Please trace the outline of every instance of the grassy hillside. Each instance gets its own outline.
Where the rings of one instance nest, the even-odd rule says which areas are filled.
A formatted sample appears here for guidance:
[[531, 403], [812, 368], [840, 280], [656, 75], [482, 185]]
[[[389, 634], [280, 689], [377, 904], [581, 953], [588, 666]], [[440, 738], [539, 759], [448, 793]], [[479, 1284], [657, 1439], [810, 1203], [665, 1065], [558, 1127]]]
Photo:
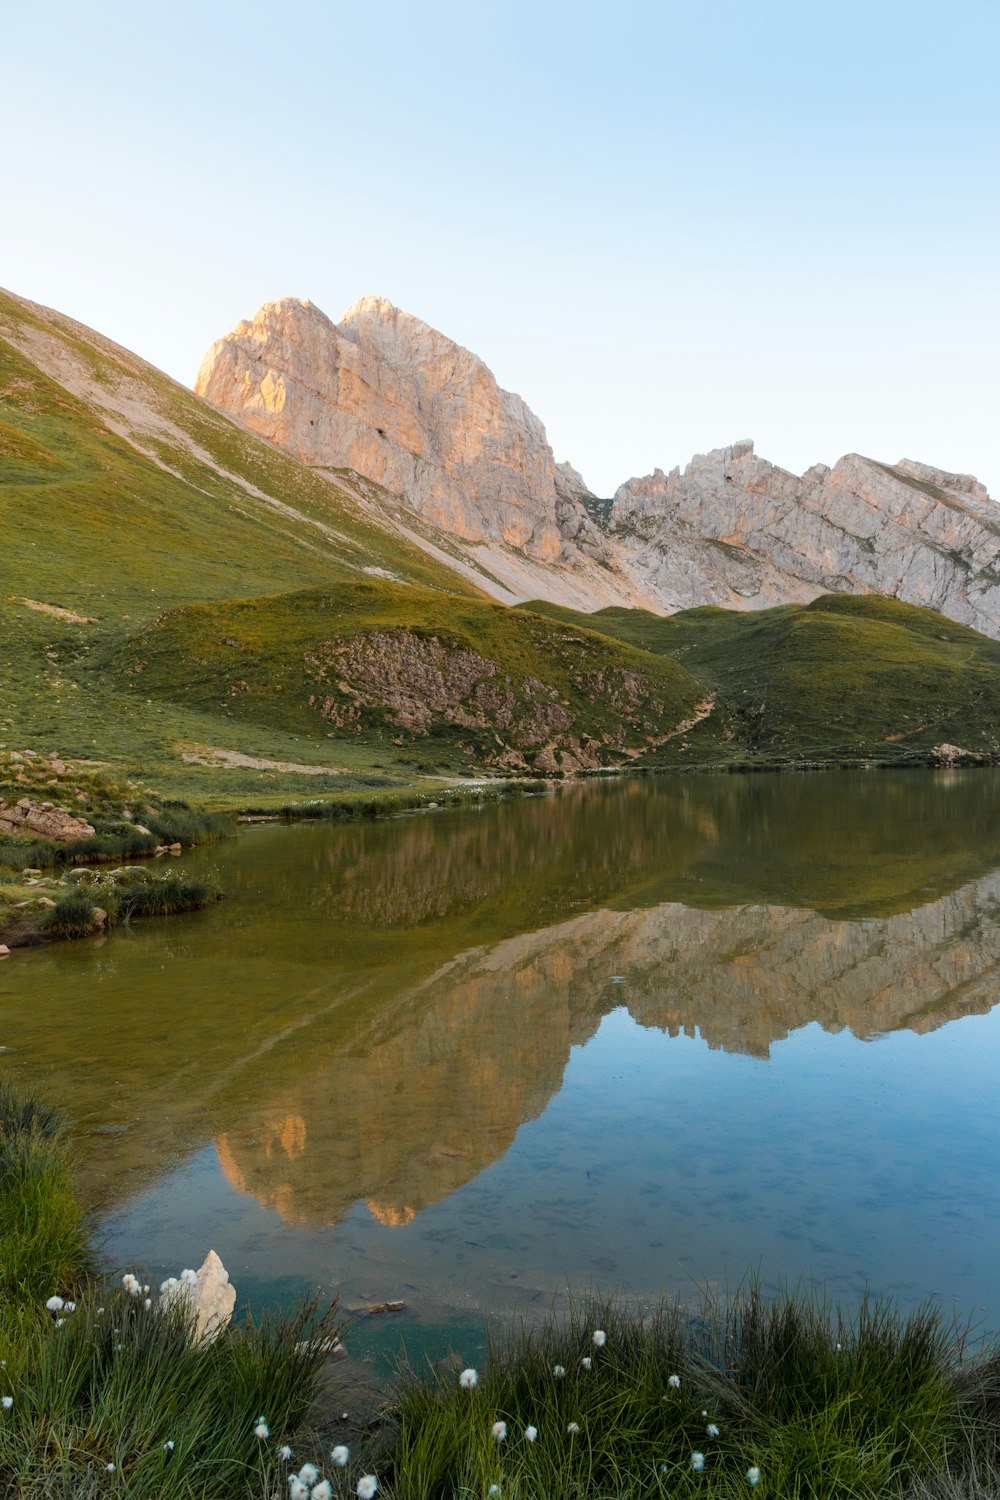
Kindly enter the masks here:
[[528, 607], [567, 624], [583, 621], [615, 638], [680, 662], [716, 696], [714, 712], [688, 733], [645, 757], [645, 764], [747, 764], [891, 762], [925, 762], [936, 747], [946, 743], [988, 760], [1000, 759], [1000, 644], [926, 609], [875, 596], [826, 595], [812, 603], [743, 614], [705, 606], [664, 618], [641, 611], [610, 609], [585, 618], [543, 603]]
[[379, 756], [409, 746], [424, 770], [464, 770], [477, 765], [553, 772], [620, 763], [668, 737], [696, 711], [702, 688], [681, 665], [578, 626], [570, 628], [524, 611], [373, 579], [346, 582], [325, 590], [178, 608], [164, 613], [92, 670], [112, 677], [146, 699], [184, 704], [237, 723], [259, 724], [282, 733], [325, 737]]
[[[181, 758], [191, 746], [220, 746], [287, 765], [305, 759], [294, 735], [244, 726], [236, 743], [231, 723], [180, 704], [148, 704], [88, 667], [172, 604], [320, 587], [373, 574], [473, 598], [477, 590], [376, 519], [345, 491], [273, 449], [140, 360], [67, 319], [0, 292], [0, 515], [4, 558], [0, 616], [0, 744], [110, 759], [119, 769], [140, 771], [168, 791], [240, 801], [247, 772], [222, 766], [207, 772]], [[332, 753], [325, 739], [310, 749], [310, 761], [339, 768], [329, 783], [314, 777], [305, 782], [311, 792], [370, 784], [365, 755]], [[264, 789], [280, 800], [303, 791], [303, 775], [269, 769]], [[382, 782], [411, 782], [413, 768], [388, 766]]]
[[931, 612], [883, 599], [836, 596], [750, 615], [699, 608], [667, 619], [619, 608], [585, 616], [543, 604], [509, 611], [488, 601], [462, 575], [411, 544], [343, 482], [315, 473], [274, 449], [141, 360], [67, 319], [0, 292], [0, 514], [4, 543], [4, 588], [0, 600], [0, 746], [97, 759], [159, 791], [221, 805], [276, 804], [330, 794], [348, 797], [411, 786], [425, 774], [476, 769], [568, 771], [634, 760], [643, 765], [920, 762], [945, 742], [987, 759], [1000, 756], [1000, 645]]

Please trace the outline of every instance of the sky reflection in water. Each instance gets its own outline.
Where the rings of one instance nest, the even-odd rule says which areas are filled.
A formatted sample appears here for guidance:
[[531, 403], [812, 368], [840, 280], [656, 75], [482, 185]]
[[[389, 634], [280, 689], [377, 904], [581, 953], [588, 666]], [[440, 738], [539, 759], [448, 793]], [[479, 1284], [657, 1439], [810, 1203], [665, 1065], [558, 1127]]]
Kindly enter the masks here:
[[194, 860], [217, 866], [232, 898], [206, 915], [147, 924], [107, 940], [16, 955], [0, 972], [0, 1014], [8, 1064], [62, 1102], [80, 1123], [87, 1187], [103, 1207], [108, 1253], [159, 1278], [215, 1246], [244, 1294], [267, 1301], [319, 1286], [358, 1300], [406, 1297], [414, 1321], [544, 1307], [566, 1283], [654, 1295], [706, 1282], [733, 1285], [752, 1266], [769, 1282], [806, 1275], [848, 1301], [868, 1286], [911, 1303], [931, 1295], [1000, 1328], [993, 1250], [1000, 1241], [1000, 1115], [993, 1103], [1000, 1052], [1000, 777], [987, 773], [685, 779], [584, 786], [545, 801], [361, 827], [261, 828]]

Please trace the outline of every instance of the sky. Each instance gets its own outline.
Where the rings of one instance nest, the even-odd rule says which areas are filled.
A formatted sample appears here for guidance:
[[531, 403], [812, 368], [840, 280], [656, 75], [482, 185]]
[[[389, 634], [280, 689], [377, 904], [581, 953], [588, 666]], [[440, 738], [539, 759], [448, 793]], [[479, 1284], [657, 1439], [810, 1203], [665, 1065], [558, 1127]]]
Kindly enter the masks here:
[[473, 350], [543, 419], [557, 460], [570, 459], [600, 495], [629, 477], [685, 463], [692, 454], [750, 436], [762, 455], [796, 472], [856, 450], [892, 463], [903, 456], [977, 475], [1000, 497], [1000, 452], [997, 447], [1000, 206], [1000, 0], [710, 0], [438, 2], [107, 0], [0, 0], [2, 185], [0, 189], [0, 284], [95, 327], [190, 386], [207, 346], [268, 299], [307, 297], [336, 320], [359, 296], [381, 294]]

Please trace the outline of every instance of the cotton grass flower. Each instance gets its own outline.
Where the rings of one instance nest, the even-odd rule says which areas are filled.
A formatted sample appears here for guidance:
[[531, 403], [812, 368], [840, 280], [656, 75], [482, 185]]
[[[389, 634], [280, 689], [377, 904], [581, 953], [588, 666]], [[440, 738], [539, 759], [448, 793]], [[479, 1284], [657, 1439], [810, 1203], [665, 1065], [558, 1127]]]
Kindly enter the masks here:
[[309, 1494], [309, 1487], [296, 1475], [288, 1476], [290, 1500], [308, 1500]]
[[760, 1482], [761, 1472], [758, 1466], [751, 1466], [747, 1471], [746, 1476], [748, 1482], [751, 1486], [755, 1486]]
[[338, 1467], [345, 1467], [349, 1461], [349, 1450], [347, 1446], [343, 1445], [337, 1445], [331, 1451], [330, 1458], [333, 1464]]
[[703, 1453], [696, 1451], [692, 1453], [690, 1463], [692, 1470], [697, 1473], [701, 1473], [704, 1469], [705, 1465], [705, 1457]]
[[290, 1460], [292, 1456], [292, 1448], [287, 1444], [280, 1447], [278, 1451], [278, 1455], [281, 1460], [285, 1462]]
[[167, 1452], [172, 1452], [175, 1447], [175, 1441], [171, 1439], [164, 1442], [162, 1445], [163, 1450]]
[[720, 1430], [717, 1424], [713, 1423], [709, 1423], [706, 1430], [707, 1435], [711, 1438], [717, 1438], [720, 1434]]
[[527, 1441], [532, 1443], [536, 1441], [538, 1434], [538, 1429], [532, 1425], [528, 1425], [524, 1431], [524, 1436]]
[[328, 1480], [324, 1480], [313, 1487], [311, 1494], [311, 1500], [332, 1500], [333, 1492], [332, 1486]]
[[63, 1299], [57, 1295], [53, 1295], [46, 1301], [45, 1305], [46, 1309], [52, 1312], [61, 1311], [65, 1305]]
[[501, 1488], [498, 1484], [494, 1483], [489, 1486], [487, 1493], [488, 1500], [499, 1500], [501, 1493]]
[[372, 1500], [377, 1490], [378, 1486], [376, 1476], [372, 1475], [363, 1475], [359, 1480], [357, 1485], [356, 1492], [359, 1500]]
[[555, 1364], [552, 1369], [552, 1374], [554, 1378], [561, 1379], [565, 1377], [566, 1373], [565, 1367], [560, 1364]]
[[492, 1437], [498, 1442], [506, 1439], [508, 1431], [508, 1424], [501, 1420], [496, 1422], [492, 1425], [491, 1432]]
[[109, 1473], [113, 1473], [116, 1469], [116, 1465], [112, 1462], [108, 1462], [105, 1466], [105, 1471]]
[[259, 1439], [263, 1440], [269, 1438], [269, 1428], [265, 1420], [261, 1419], [254, 1429], [254, 1435]]
[[76, 1311], [76, 1304], [72, 1301], [66, 1301], [64, 1304], [64, 1310], [68, 1313], [72, 1313]]
[[681, 1384], [680, 1376], [676, 1374], [672, 1374], [668, 1379], [668, 1386], [673, 1389], [679, 1389]]
[[63, 1326], [66, 1320], [60, 1317], [56, 1319], [54, 1325], [57, 1329]]
[[475, 1388], [478, 1382], [478, 1372], [472, 1367], [462, 1370], [459, 1376], [459, 1384], [462, 1389], [469, 1390]]
[[302, 1482], [308, 1486], [314, 1485], [319, 1478], [319, 1471], [317, 1467], [310, 1463], [306, 1463], [300, 1469], [298, 1473], [298, 1477]]
[[0, 1406], [5, 1410], [9, 1410], [13, 1405], [13, 1396], [9, 1395], [6, 1395], [0, 1398]]
[[583, 1370], [588, 1371], [592, 1370], [592, 1357], [586, 1356], [580, 1359], [580, 1365]]
[[187, 1268], [180, 1273], [180, 1281], [189, 1285], [194, 1285], [197, 1281], [197, 1274], [193, 1269]]
[[567, 1433], [572, 1436], [580, 1433], [581, 1429], [578, 1423], [574, 1422], [570, 1422], [567, 1427]]
[[605, 1346], [607, 1337], [605, 1331], [601, 1329], [596, 1329], [592, 1335], [592, 1342], [595, 1347], [600, 1348]]

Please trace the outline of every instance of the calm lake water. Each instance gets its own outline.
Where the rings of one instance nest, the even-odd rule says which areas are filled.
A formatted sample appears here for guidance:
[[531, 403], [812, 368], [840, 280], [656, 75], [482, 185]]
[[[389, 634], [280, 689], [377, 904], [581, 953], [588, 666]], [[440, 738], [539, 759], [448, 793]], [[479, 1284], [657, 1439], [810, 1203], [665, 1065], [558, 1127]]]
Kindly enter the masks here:
[[60, 1103], [77, 1123], [84, 1178], [110, 1258], [159, 1280], [217, 1249], [250, 1304], [273, 1305], [318, 1289], [351, 1302], [405, 1298], [407, 1314], [357, 1324], [351, 1349], [448, 1336], [471, 1350], [485, 1311], [540, 1312], [566, 1289], [621, 1289], [641, 1296], [736, 1284], [752, 1267], [769, 1286], [801, 1277], [848, 1303], [869, 1287], [909, 1305], [929, 1297], [1000, 1330], [1000, 1108], [1000, 774], [986, 771], [675, 778], [584, 784], [515, 805], [430, 813], [372, 825], [258, 826], [185, 862], [217, 869], [229, 899], [205, 913], [143, 923], [100, 939], [17, 953], [0, 967], [1, 1063]]

